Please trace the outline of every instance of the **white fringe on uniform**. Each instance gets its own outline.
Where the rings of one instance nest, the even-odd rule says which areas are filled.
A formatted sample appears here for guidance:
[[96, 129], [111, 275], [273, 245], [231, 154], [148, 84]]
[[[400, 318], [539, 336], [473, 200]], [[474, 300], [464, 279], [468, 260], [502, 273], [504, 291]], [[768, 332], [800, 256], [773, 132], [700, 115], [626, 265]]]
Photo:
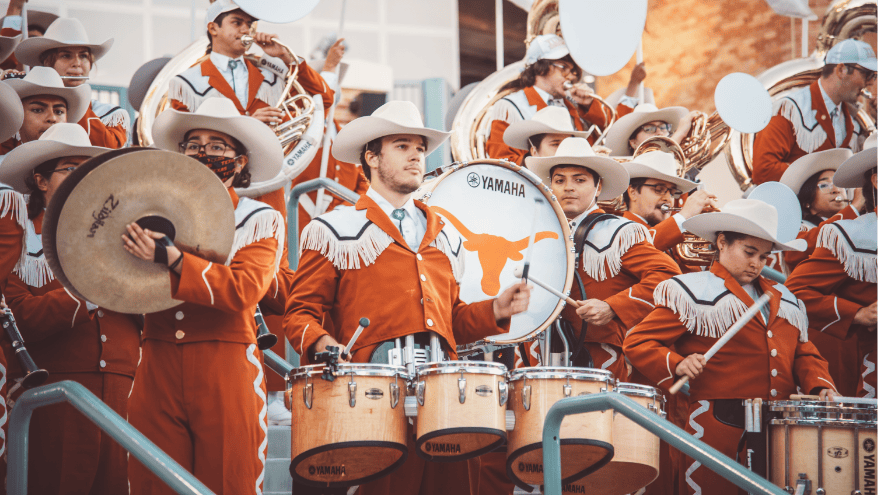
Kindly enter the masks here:
[[462, 251], [462, 244], [458, 244], [458, 253], [457, 257], [453, 252], [453, 249], [447, 236], [441, 232], [429, 245], [436, 248], [441, 252], [446, 255], [451, 265], [453, 275], [459, 286], [464, 272], [465, 264], [465, 255]]
[[360, 269], [360, 259], [367, 266], [376, 262], [378, 256], [393, 242], [393, 238], [372, 222], [357, 239], [340, 241], [326, 224], [318, 220], [313, 220], [303, 229], [299, 255], [306, 249], [318, 251], [330, 261], [338, 270], [353, 269]]
[[[236, 229], [232, 249], [225, 264], [229, 265], [236, 254], [241, 248], [264, 239], [272, 238], [276, 239], [278, 244], [274, 269], [274, 273], [278, 272], [286, 236], [285, 227], [282, 215], [274, 209], [266, 209], [251, 216], [240, 228]], [[240, 198], [238, 202], [242, 201], [247, 198]]]
[[839, 231], [837, 225], [829, 224], [821, 227], [815, 247], [829, 249], [843, 265], [847, 275], [856, 280], [862, 282], [874, 283], [878, 282], [878, 259], [874, 253], [868, 253], [856, 252]]
[[[630, 247], [639, 242], [648, 241], [650, 236], [646, 226], [633, 222], [627, 222], [618, 229], [610, 247], [599, 253], [586, 244], [583, 250], [583, 267], [586, 273], [593, 279], [599, 282], [615, 277], [620, 272], [622, 265], [621, 257], [625, 254]], [[609, 277], [606, 275], [609, 268]]]
[[[32, 220], [28, 219], [24, 229], [24, 234], [23, 251], [13, 271], [24, 283], [32, 287], [40, 288], [54, 280], [54, 275], [49, 266], [42, 249], [41, 235], [36, 234], [34, 225]], [[40, 256], [32, 256], [30, 252], [41, 252]]]
[[658, 284], [654, 292], [654, 298], [656, 305], [664, 306], [678, 315], [681, 322], [686, 326], [688, 331], [702, 337], [719, 338], [749, 309], [745, 303], [731, 293], [728, 294], [712, 306], [698, 304], [691, 297], [675, 280], [669, 279]]
[[798, 107], [791, 101], [783, 98], [778, 104], [778, 108], [775, 113], [785, 118], [793, 124], [796, 140], [798, 147], [807, 153], [811, 153], [822, 145], [827, 139], [826, 131], [819, 125], [815, 125], [813, 129], [808, 130], [803, 121], [803, 117]]

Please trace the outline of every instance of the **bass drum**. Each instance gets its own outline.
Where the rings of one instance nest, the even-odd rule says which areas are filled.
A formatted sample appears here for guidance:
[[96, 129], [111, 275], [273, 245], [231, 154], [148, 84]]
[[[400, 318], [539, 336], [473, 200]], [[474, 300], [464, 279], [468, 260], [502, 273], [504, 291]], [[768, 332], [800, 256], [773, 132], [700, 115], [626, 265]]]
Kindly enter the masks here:
[[[531, 171], [505, 160], [491, 160], [485, 159], [454, 165], [437, 178], [425, 184], [414, 196], [422, 200], [461, 236], [465, 270], [460, 283], [460, 297], [464, 302], [473, 303], [496, 297], [502, 290], [518, 281], [513, 272], [523, 261], [528, 245], [533, 217], [537, 214], [537, 231], [530, 269], [536, 279], [569, 294], [573, 279], [573, 245], [566, 217], [549, 189]], [[532, 340], [558, 317], [565, 303], [545, 290], [537, 288], [532, 293], [528, 312], [513, 316], [509, 333], [488, 337], [483, 341], [466, 346], [458, 350], [468, 355], [467, 350], [485, 345], [509, 345]]]

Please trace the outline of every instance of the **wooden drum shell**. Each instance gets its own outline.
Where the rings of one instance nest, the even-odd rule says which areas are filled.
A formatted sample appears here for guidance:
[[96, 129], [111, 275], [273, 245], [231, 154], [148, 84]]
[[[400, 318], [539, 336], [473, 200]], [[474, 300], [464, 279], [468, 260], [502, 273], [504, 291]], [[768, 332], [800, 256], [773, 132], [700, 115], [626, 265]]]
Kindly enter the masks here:
[[[298, 481], [312, 486], [329, 487], [343, 487], [356, 485], [385, 476], [401, 466], [407, 456], [407, 439], [408, 423], [404, 410], [407, 377], [402, 367], [365, 364], [339, 364], [339, 373], [333, 382], [321, 379], [323, 365], [309, 366], [296, 369], [291, 376], [290, 406], [294, 422], [291, 433], [291, 476]], [[311, 408], [306, 403], [305, 398], [307, 386], [311, 387]], [[392, 407], [393, 386], [398, 387], [398, 401]], [[353, 407], [351, 407], [351, 381], [356, 384]]]
[[[509, 375], [510, 398], [507, 407], [515, 415], [515, 427], [508, 435], [507, 458], [507, 474], [514, 483], [522, 487], [543, 484], [542, 447], [542, 435], [545, 417], [553, 404], [563, 398], [613, 390], [613, 374], [605, 370], [582, 368], [533, 367], [513, 370]], [[613, 437], [613, 411], [609, 410], [568, 416], [562, 422], [560, 431], [561, 469], [562, 484], [567, 484], [593, 472], [605, 465], [614, 456]], [[527, 394], [525, 387], [530, 387], [530, 410], [524, 407], [524, 398]], [[569, 384], [569, 395], [564, 391]]]

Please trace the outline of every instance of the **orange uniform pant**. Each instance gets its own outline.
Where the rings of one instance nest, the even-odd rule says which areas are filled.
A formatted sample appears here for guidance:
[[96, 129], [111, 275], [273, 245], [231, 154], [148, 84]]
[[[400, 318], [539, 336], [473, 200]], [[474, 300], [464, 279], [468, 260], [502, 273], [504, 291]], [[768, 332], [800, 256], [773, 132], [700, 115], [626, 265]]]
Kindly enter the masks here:
[[[690, 403], [688, 423], [685, 430], [732, 459], [735, 459], [738, 445], [744, 429], [733, 427], [718, 421], [714, 416], [713, 401], [700, 400]], [[735, 495], [741, 495], [745, 493], [735, 485], [687, 456], [683, 456], [685, 469], [684, 485], [688, 494]]]
[[[78, 494], [111, 495], [128, 493], [127, 472], [127, 453], [122, 447], [73, 407], [65, 402], [36, 409], [32, 416], [29, 435], [28, 492], [38, 494]], [[133, 379], [127, 376], [109, 373], [52, 373], [47, 383], [53, 383], [70, 380], [80, 383], [124, 418], [127, 414], [128, 397]], [[20, 395], [20, 389], [13, 394]]]
[[[131, 395], [129, 422], [216, 494], [236, 494], [261, 493], [264, 475], [267, 438], [265, 381], [257, 345], [221, 342], [199, 342], [179, 345], [148, 339], [143, 344], [142, 358]], [[172, 490], [132, 457], [127, 471], [132, 494], [173, 494]]]

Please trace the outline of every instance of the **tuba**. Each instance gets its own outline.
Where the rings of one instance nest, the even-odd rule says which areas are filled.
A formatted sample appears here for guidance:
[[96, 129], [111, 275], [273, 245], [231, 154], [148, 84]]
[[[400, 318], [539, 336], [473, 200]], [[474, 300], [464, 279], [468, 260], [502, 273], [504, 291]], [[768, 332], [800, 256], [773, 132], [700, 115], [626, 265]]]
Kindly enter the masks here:
[[[451, 150], [454, 161], [469, 161], [475, 159], [487, 158], [485, 145], [489, 131], [489, 121], [485, 118], [492, 106], [500, 99], [518, 90], [506, 87], [518, 78], [525, 66], [523, 60], [515, 62], [492, 74], [476, 85], [461, 105], [452, 123]], [[558, 7], [558, 0], [535, 0], [529, 12], [527, 20], [527, 34], [525, 40], [527, 46], [537, 35], [556, 34], [562, 37]], [[600, 105], [610, 126], [615, 119], [615, 110], [604, 100], [594, 94], [594, 101]]]
[[[279, 175], [267, 181], [256, 183], [245, 189], [235, 189], [240, 196], [255, 197], [279, 189], [306, 169], [321, 145], [324, 121], [322, 103], [309, 96], [296, 79], [298, 72], [298, 59], [290, 48], [281, 44], [291, 54], [293, 61], [286, 75], [284, 97], [274, 105], [284, 111], [287, 120], [273, 127], [284, 150], [284, 165]], [[202, 37], [191, 44], [167, 63], [152, 82], [140, 107], [136, 130], [142, 146], [151, 146], [154, 142], [152, 135], [152, 128], [156, 118], [162, 112], [171, 108], [168, 94], [169, 82], [175, 76], [207, 59], [206, 50], [208, 43], [207, 37]], [[259, 57], [247, 53], [245, 57], [259, 67]], [[252, 44], [252, 37], [245, 35], [242, 40], [246, 47], [248, 38]], [[247, 11], [247, 4], [239, 2], [243, 10]], [[296, 95], [288, 97], [291, 89], [295, 89]], [[253, 22], [254, 33], [257, 23]], [[291, 3], [291, 9], [298, 8]]]
[[[860, 39], [868, 32], [876, 32], [876, 18], [878, 7], [875, 0], [835, 0], [828, 6], [823, 18], [820, 31], [817, 37], [817, 47], [811, 56], [788, 61], [770, 68], [757, 77], [775, 101], [792, 92], [809, 85], [820, 76], [826, 53], [836, 42], [849, 38]], [[754, 135], [731, 130], [724, 152], [731, 172], [743, 192], [752, 187], [752, 164]], [[875, 123], [864, 109], [851, 108], [851, 114], [867, 135], [875, 131]]]

